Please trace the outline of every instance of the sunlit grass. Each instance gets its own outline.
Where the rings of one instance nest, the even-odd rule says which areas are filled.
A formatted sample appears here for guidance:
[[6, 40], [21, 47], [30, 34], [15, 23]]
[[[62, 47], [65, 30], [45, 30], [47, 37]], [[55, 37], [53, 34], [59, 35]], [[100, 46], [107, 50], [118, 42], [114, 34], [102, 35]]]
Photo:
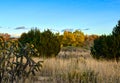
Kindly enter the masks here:
[[120, 81], [120, 63], [116, 64], [116, 62], [114, 61], [98, 61], [91, 58], [84, 59], [83, 57], [78, 57], [80, 58], [71, 58], [67, 59], [57, 58], [52, 58], [44, 59], [43, 67], [39, 75], [38, 76], [38, 82], [49, 83], [119, 83]]

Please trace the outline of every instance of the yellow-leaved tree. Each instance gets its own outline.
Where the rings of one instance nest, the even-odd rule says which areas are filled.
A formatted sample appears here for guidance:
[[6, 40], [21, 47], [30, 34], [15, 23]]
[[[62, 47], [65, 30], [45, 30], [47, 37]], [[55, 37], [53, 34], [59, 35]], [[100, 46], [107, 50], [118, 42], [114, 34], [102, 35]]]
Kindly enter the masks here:
[[64, 31], [62, 39], [62, 45], [65, 46], [83, 46], [85, 39], [84, 33], [83, 32], [79, 30], [75, 30], [74, 32], [66, 31]]
[[85, 37], [83, 32], [79, 30], [75, 30], [73, 33], [75, 40], [75, 46], [82, 46], [85, 40]]
[[75, 38], [72, 32], [68, 31], [64, 31], [62, 42], [63, 46], [73, 46], [75, 41]]

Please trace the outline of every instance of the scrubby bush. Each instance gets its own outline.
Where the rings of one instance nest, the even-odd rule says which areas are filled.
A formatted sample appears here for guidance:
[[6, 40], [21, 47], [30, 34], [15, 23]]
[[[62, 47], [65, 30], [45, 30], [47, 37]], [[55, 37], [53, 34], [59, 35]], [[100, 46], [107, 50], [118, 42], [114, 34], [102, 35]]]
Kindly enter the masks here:
[[5, 42], [2, 37], [1, 39], [0, 37], [0, 83], [19, 83], [20, 80], [24, 80], [21, 82], [24, 83], [26, 79], [27, 78], [31, 75], [34, 75], [41, 70], [42, 64], [41, 65], [42, 61], [35, 62], [31, 57], [31, 56], [36, 55], [38, 55], [37, 50], [34, 49], [33, 46], [32, 46], [29, 44], [24, 45], [24, 46], [20, 43], [16, 41], [9, 41]]
[[111, 59], [115, 59], [118, 63], [118, 60], [120, 56], [120, 21], [118, 21], [118, 25], [116, 25], [116, 28], [115, 26], [111, 35], [103, 35], [98, 38], [94, 40], [94, 44], [92, 48], [91, 46], [91, 53], [93, 56], [95, 58], [100, 59], [98, 58]]
[[57, 36], [58, 35], [56, 35], [49, 30], [50, 29], [43, 31], [45, 32], [40, 32], [40, 30], [36, 28], [37, 29], [32, 29], [27, 33], [23, 33], [19, 39], [19, 41], [23, 44], [29, 43], [34, 45], [35, 47], [38, 51], [41, 57], [42, 56], [48, 57], [55, 56], [59, 53], [60, 49], [60, 42]]

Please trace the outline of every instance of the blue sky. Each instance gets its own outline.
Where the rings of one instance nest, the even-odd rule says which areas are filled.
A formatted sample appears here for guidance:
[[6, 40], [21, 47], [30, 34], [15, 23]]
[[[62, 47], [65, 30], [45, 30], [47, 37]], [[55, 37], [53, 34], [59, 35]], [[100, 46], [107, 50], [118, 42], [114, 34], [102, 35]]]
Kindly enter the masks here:
[[[117, 23], [119, 19], [120, 21], [120, 0], [0, 0], [0, 33], [8, 33], [12, 35], [18, 35], [24, 32], [30, 31], [29, 30], [33, 27], [37, 27], [42, 31], [45, 29], [51, 29], [52, 31], [56, 31], [55, 30], [60, 32], [64, 29], [71, 29], [75, 30], [76, 29], [80, 29], [86, 34], [108, 34], [112, 32], [113, 26], [114, 28]], [[85, 29], [89, 29], [90, 30], [85, 30]]]

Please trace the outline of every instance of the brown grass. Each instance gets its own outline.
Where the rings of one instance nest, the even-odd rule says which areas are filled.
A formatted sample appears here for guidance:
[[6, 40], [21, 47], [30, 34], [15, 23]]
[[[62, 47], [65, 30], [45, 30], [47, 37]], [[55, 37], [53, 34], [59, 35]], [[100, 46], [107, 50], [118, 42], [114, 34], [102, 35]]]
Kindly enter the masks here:
[[[34, 80], [29, 82], [38, 83], [120, 83], [120, 63], [116, 64], [116, 62], [114, 61], [104, 61], [106, 60], [99, 61], [94, 59], [89, 56], [89, 58], [79, 57], [81, 56], [77, 57], [67, 58], [68, 59], [58, 57], [56, 58], [50, 58], [44, 59], [43, 67], [40, 73], [38, 73]], [[34, 60], [38, 60], [38, 58], [34, 58]]]

